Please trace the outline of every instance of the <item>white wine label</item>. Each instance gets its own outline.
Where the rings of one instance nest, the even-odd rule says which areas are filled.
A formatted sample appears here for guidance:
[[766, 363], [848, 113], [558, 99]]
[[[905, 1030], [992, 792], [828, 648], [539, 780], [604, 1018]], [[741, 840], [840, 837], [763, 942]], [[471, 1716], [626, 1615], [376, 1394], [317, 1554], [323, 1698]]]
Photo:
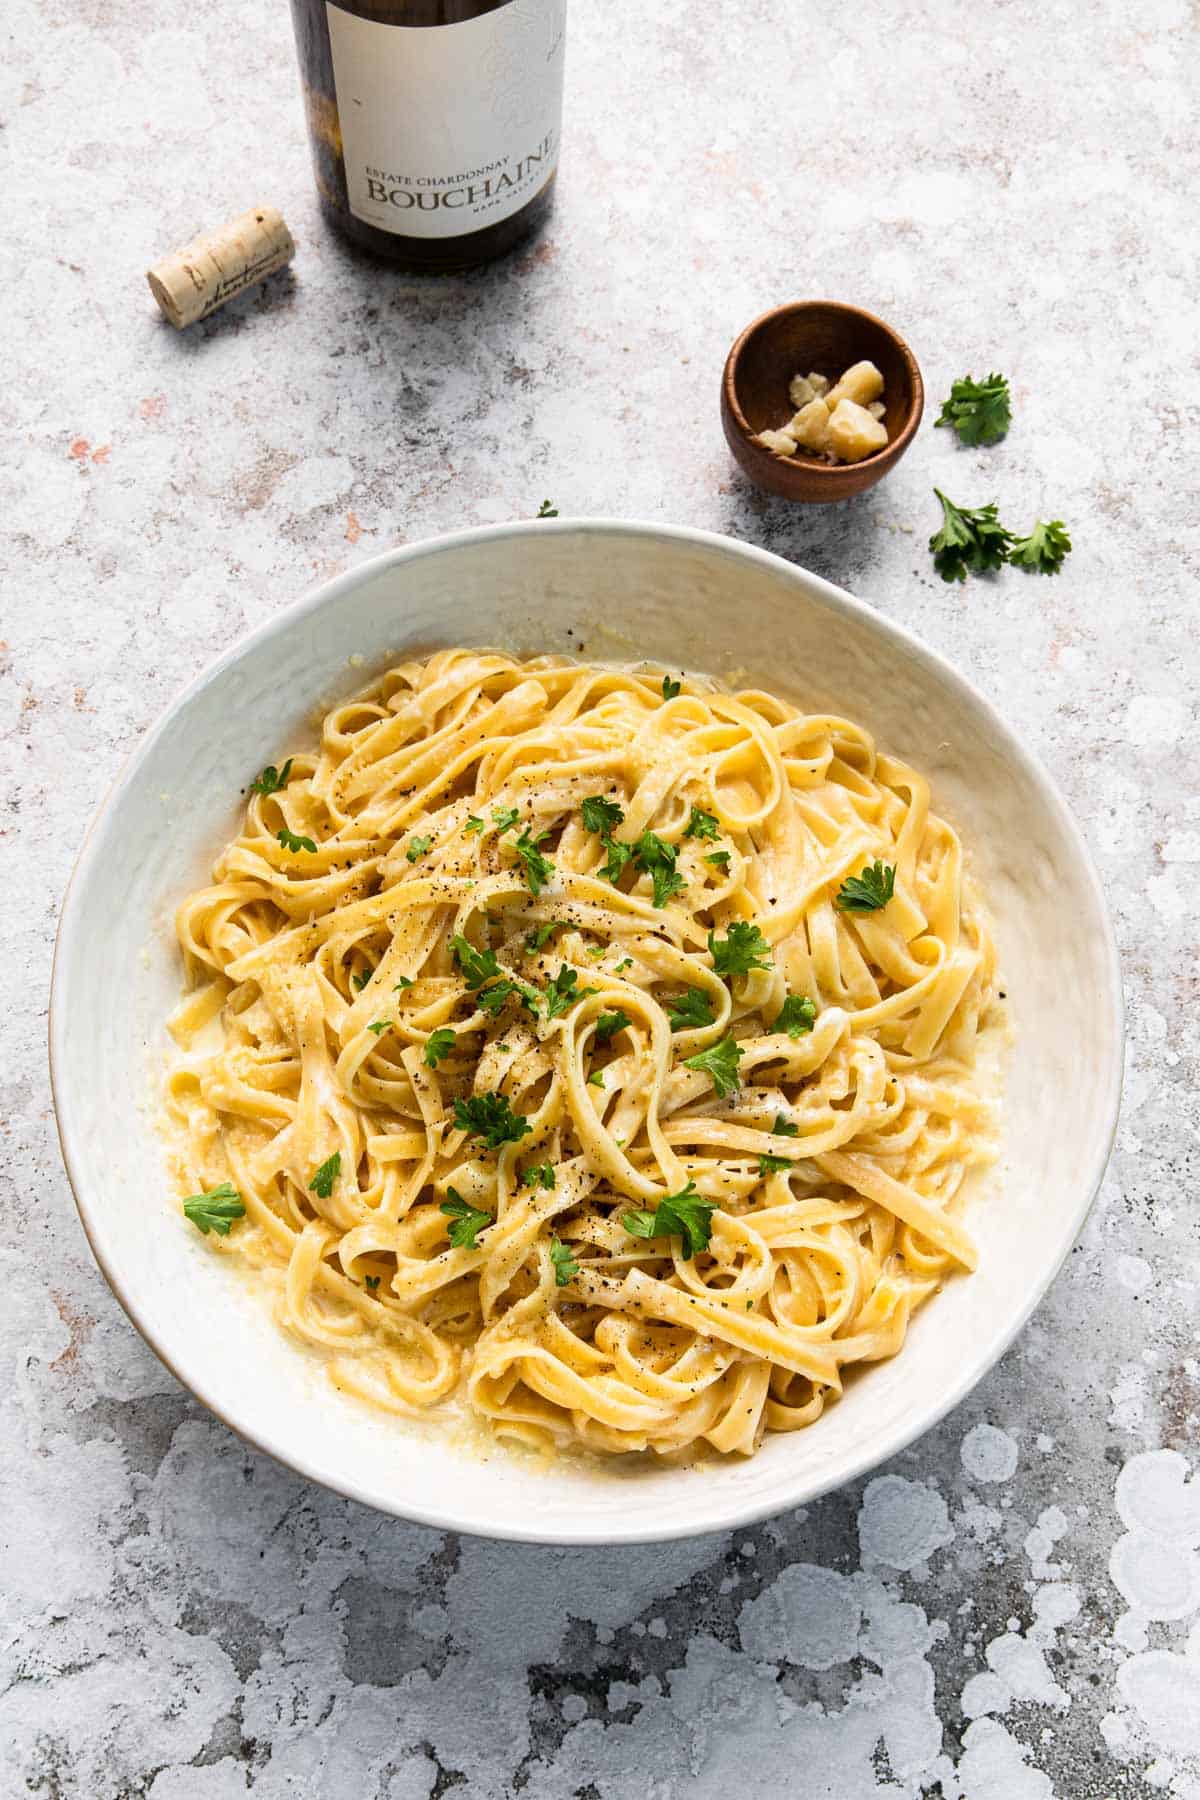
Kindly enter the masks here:
[[457, 24], [419, 27], [385, 24], [357, 16], [326, 1], [338, 113], [340, 119], [350, 210], [356, 217], [383, 230], [412, 237], [449, 238], [485, 228], [518, 212], [548, 180], [557, 162], [561, 122], [566, 0], [511, 0], [480, 17]]

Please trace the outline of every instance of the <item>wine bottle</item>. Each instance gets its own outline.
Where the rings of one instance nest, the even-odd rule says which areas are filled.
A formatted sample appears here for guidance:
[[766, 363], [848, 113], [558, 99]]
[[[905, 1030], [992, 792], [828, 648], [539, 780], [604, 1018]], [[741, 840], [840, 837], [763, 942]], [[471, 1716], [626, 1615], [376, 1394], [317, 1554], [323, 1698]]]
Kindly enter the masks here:
[[566, 0], [336, 0], [291, 0], [318, 192], [324, 215], [355, 244], [417, 272], [452, 272], [499, 256], [543, 224], [551, 208], [560, 137]]

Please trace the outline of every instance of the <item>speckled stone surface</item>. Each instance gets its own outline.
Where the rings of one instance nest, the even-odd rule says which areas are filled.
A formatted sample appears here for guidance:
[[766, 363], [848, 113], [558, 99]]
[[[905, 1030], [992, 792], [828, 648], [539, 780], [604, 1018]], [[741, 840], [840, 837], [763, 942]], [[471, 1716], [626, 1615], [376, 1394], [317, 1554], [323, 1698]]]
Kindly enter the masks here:
[[[567, 142], [558, 211], [543, 241], [494, 270], [438, 284], [370, 270], [323, 232], [313, 203], [286, 7], [221, 0], [8, 0], [0, 109], [7, 143], [3, 419], [2, 917], [0, 1311], [0, 1793], [80, 1800], [422, 1800], [457, 1792], [482, 1800], [673, 1800], [679, 1795], [977, 1800], [1200, 1794], [1200, 1613], [1197, 1318], [1197, 677], [1196, 20], [1183, 1], [881, 0], [880, 4], [571, 0]], [[547, 495], [565, 513], [641, 516], [726, 530], [843, 582], [947, 652], [1026, 732], [1075, 805], [1106, 882], [1125, 958], [1131, 1058], [1119, 1148], [1083, 1239], [1029, 1329], [967, 1404], [874, 1480], [750, 1532], [661, 1548], [550, 1554], [413, 1530], [323, 1494], [246, 1449], [180, 1390], [133, 1333], [91, 1261], [59, 1162], [44, 1063], [45, 1006], [57, 903], [88, 814], [157, 710], [217, 651], [312, 582], [379, 548], [468, 524], [531, 514]], [[725, 454], [715, 403], [723, 353], [745, 320], [779, 299], [822, 293], [868, 304], [909, 336], [937, 401], [953, 375], [1001, 366], [1013, 381], [1017, 423], [1002, 447], [967, 452], [927, 425], [887, 483], [836, 511], [793, 510], [749, 491]], [[154, 256], [262, 198], [282, 206], [300, 244], [293, 272], [182, 338], [157, 319], [141, 274]], [[1064, 517], [1077, 546], [1062, 576], [943, 585], [929, 567], [933, 483], [1020, 521]]]

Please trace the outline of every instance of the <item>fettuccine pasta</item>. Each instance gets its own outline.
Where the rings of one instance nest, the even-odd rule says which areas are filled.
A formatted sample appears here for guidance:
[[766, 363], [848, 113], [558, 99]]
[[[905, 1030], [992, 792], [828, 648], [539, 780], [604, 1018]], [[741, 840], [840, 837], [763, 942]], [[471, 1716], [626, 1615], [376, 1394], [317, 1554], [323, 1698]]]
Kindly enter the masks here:
[[182, 1049], [168, 1080], [187, 1213], [215, 1249], [271, 1272], [281, 1323], [322, 1352], [334, 1383], [396, 1415], [461, 1402], [504, 1434], [530, 1444], [621, 1451], [752, 1453], [766, 1433], [811, 1425], [840, 1393], [847, 1366], [896, 1354], [915, 1308], [976, 1255], [960, 1216], [963, 1181], [990, 1157], [991, 1113], [976, 1049], [993, 997], [994, 950], [953, 829], [929, 810], [928, 783], [845, 718], [806, 714], [764, 691], [730, 693], [709, 679], [455, 649], [401, 664], [324, 718], [319, 744], [257, 778], [241, 829], [176, 921], [192, 986], [172, 1025]]

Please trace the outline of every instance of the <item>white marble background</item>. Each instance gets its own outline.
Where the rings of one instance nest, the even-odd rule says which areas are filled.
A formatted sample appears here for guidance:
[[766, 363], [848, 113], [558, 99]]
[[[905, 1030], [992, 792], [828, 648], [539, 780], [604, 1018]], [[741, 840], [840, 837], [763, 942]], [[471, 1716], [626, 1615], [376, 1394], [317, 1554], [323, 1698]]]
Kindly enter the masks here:
[[[0, 106], [8, 158], [4, 189], [3, 562], [1, 1008], [0, 1794], [63, 1800], [433, 1800], [670, 1800], [738, 1792], [835, 1800], [1200, 1796], [1200, 1613], [1196, 1220], [1200, 829], [1196, 727], [1197, 15], [1183, 0], [774, 0], [571, 0], [568, 134], [558, 213], [541, 244], [500, 268], [436, 285], [367, 269], [322, 231], [312, 199], [287, 12], [281, 0], [7, 0]], [[90, 1261], [58, 1159], [44, 1065], [45, 1001], [57, 903], [88, 814], [160, 706], [217, 651], [312, 582], [379, 548], [465, 524], [531, 514], [547, 495], [565, 512], [640, 516], [724, 529], [842, 581], [946, 651], [1025, 731], [1072, 799], [1105, 878], [1125, 957], [1131, 1037], [1127, 1101], [1117, 1154], [1084, 1238], [1029, 1330], [969, 1403], [876, 1479], [759, 1529], [667, 1548], [552, 1554], [411, 1530], [323, 1494], [247, 1450], [187, 1398], [137, 1339]], [[888, 483], [836, 511], [793, 510], [748, 491], [726, 457], [715, 407], [721, 360], [736, 330], [766, 304], [821, 292], [866, 303], [907, 333], [935, 398], [964, 370], [1009, 372], [1018, 416], [1004, 446], [972, 453], [928, 426]], [[282, 206], [300, 243], [294, 271], [183, 338], [157, 320], [141, 272], [165, 248], [261, 199]], [[1069, 521], [1077, 547], [1062, 576], [942, 585], [925, 550], [936, 482], [961, 499]]]

